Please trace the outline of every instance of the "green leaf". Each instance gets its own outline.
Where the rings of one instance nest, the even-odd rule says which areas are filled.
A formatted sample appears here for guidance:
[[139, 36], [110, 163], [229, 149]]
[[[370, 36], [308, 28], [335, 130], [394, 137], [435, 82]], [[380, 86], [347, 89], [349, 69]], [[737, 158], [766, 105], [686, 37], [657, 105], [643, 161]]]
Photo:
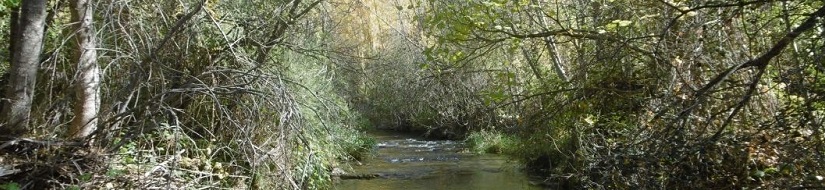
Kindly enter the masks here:
[[767, 168], [763, 170], [766, 174], [774, 174], [779, 172], [778, 168], [772, 167], [768, 168]]
[[90, 181], [92, 178], [92, 174], [90, 173], [85, 173], [87, 174], [80, 175], [79, 178], [81, 181], [86, 182]]
[[19, 7], [21, 2], [21, 0], [4, 0], [3, 3], [4, 6], [8, 8], [12, 8]]
[[426, 63], [421, 63], [420, 65], [419, 63], [419, 68], [423, 70], [424, 70], [428, 69], [430, 65]]
[[605, 28], [606, 31], [616, 31], [617, 25], [616, 23], [610, 23], [606, 25]]
[[506, 94], [502, 91], [497, 91], [489, 94], [489, 98], [494, 102], [499, 102], [503, 101], [506, 97]]
[[122, 175], [124, 172], [125, 174], [124, 170], [115, 169], [111, 169], [106, 172], [106, 176], [111, 177], [116, 177]]
[[0, 185], [0, 189], [7, 190], [19, 190], [21, 189], [18, 183], [14, 182], [10, 182], [2, 185]]
[[762, 171], [756, 170], [758, 171], [754, 171], [751, 175], [752, 177], [759, 178], [765, 177], [765, 175], [766, 175], [764, 171]]

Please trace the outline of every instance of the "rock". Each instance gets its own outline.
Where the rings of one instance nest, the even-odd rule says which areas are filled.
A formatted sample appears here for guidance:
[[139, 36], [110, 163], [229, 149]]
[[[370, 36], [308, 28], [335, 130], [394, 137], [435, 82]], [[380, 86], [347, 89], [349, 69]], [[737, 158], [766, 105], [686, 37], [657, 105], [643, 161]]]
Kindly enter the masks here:
[[333, 176], [337, 176], [346, 175], [347, 173], [343, 169], [339, 168], [333, 168], [331, 172], [332, 177]]
[[342, 179], [354, 179], [365, 180], [374, 179], [380, 177], [380, 175], [378, 174], [344, 174], [339, 176], [341, 180]]

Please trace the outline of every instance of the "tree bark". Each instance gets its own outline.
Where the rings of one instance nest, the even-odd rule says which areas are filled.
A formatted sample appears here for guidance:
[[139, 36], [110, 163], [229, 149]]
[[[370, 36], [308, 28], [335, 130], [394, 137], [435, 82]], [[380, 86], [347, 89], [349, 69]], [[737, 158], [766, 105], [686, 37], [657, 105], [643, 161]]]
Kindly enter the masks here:
[[93, 25], [93, 9], [92, 0], [73, 0], [71, 3], [71, 14], [75, 34], [74, 37], [74, 60], [77, 60], [77, 65], [75, 90], [76, 96], [74, 107], [75, 116], [69, 131], [70, 137], [76, 139], [89, 137], [96, 129], [98, 121], [97, 117], [101, 100], [99, 92], [100, 86], [100, 70], [96, 60], [96, 46], [95, 31]]
[[552, 56], [553, 66], [559, 78], [561, 79], [565, 82], [569, 82], [570, 80], [565, 70], [563, 63], [563, 61], [556, 45], [556, 41], [555, 41], [554, 37], [550, 36], [546, 37], [545, 37], [544, 41], [547, 48], [549, 52]]
[[19, 20], [11, 20], [15, 26], [17, 31], [11, 31], [12, 39], [11, 66], [9, 72], [9, 81], [7, 84], [4, 102], [0, 118], [4, 124], [0, 130], [4, 135], [17, 136], [21, 135], [26, 132], [29, 123], [32, 101], [43, 41], [46, 11], [46, 0], [26, 0], [21, 2], [19, 16]]
[[[550, 53], [553, 63], [554, 70], [555, 70], [559, 78], [565, 82], [569, 82], [569, 78], [565, 70], [563, 61], [556, 45], [555, 37], [551, 36], [547, 36], [543, 38], [543, 40], [548, 52]], [[547, 18], [543, 14], [540, 10], [542, 9], [537, 9], [537, 14], [539, 18], [539, 23], [543, 29], [549, 29]], [[544, 7], [541, 1], [535, 1], [539, 7]]]

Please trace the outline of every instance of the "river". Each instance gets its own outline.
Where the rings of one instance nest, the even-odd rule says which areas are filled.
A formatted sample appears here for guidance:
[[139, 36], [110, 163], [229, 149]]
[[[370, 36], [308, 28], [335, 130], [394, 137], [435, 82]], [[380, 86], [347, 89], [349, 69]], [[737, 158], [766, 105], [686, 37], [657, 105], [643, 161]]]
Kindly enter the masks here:
[[386, 131], [373, 131], [368, 133], [377, 140], [377, 147], [374, 155], [364, 160], [360, 166], [353, 166], [352, 174], [364, 174], [378, 176], [372, 179], [349, 179], [337, 181], [334, 189], [341, 190], [389, 190], [393, 189], [412, 190], [461, 190], [470, 189], [475, 190], [522, 189], [529, 190], [542, 188], [530, 184], [528, 176], [524, 172], [520, 171], [518, 166], [502, 156], [485, 154], [481, 155], [466, 152], [464, 143], [460, 141], [438, 140], [426, 140], [414, 136]]

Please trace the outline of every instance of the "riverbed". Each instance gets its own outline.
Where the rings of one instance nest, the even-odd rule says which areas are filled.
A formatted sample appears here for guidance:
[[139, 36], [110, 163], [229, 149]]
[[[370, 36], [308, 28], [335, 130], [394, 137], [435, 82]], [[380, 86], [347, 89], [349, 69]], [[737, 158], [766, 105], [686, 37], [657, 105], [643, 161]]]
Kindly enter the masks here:
[[474, 190], [521, 189], [529, 190], [542, 188], [531, 184], [527, 175], [519, 169], [519, 166], [502, 156], [485, 154], [480, 155], [467, 152], [463, 141], [437, 140], [428, 140], [412, 135], [388, 131], [372, 131], [368, 133], [378, 141], [373, 155], [361, 162], [360, 166], [354, 164], [352, 174], [360, 174], [377, 176], [370, 179], [356, 179], [338, 180], [335, 185], [335, 189], [342, 190], [389, 190], [393, 189], [414, 190], [459, 190], [470, 189]]

